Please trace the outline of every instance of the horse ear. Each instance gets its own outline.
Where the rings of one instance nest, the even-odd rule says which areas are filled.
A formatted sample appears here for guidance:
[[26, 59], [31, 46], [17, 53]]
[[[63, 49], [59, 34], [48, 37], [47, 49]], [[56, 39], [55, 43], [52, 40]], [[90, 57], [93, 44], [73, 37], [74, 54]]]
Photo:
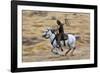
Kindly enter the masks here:
[[52, 28], [48, 27], [47, 26], [47, 30], [50, 30]]
[[51, 32], [54, 33], [54, 29], [52, 29]]

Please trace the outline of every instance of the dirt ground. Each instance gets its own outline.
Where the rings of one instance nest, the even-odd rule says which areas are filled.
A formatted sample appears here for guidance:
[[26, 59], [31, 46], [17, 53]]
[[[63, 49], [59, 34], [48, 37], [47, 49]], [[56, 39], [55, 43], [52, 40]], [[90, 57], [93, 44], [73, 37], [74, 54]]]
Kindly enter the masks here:
[[[23, 22], [22, 25], [23, 25], [22, 29], [23, 35], [22, 37], [23, 41], [22, 40], [23, 45], [21, 46], [23, 46], [22, 51], [23, 49], [22, 54], [22, 62], [32, 62], [45, 61], [49, 61], [66, 60], [72, 60], [89, 59], [90, 57], [90, 15], [87, 13], [73, 13], [67, 12], [69, 13], [65, 12], [67, 13], [61, 12], [52, 12], [38, 11], [34, 11], [24, 10], [22, 13], [22, 18]], [[64, 31], [68, 33], [73, 33], [71, 34], [79, 35], [80, 37], [80, 38], [77, 42], [76, 44], [77, 48], [74, 53], [74, 56], [71, 56], [70, 53], [66, 56], [62, 56], [56, 55], [51, 52], [52, 46], [50, 43], [51, 42], [47, 39], [44, 39], [42, 36], [42, 31], [46, 29], [48, 27], [55, 28], [57, 26], [56, 19], [59, 19], [63, 24], [64, 22]], [[69, 47], [63, 47], [65, 49]]]

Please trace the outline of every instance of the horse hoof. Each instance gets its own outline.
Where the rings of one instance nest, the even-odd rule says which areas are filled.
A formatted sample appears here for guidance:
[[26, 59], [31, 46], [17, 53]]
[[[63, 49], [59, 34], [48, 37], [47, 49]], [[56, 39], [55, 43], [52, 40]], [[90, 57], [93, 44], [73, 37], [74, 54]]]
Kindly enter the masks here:
[[63, 55], [66, 56], [67, 56], [67, 54]]
[[59, 55], [62, 56], [66, 56], [64, 55]]
[[71, 56], [74, 56], [74, 54], [71, 54]]

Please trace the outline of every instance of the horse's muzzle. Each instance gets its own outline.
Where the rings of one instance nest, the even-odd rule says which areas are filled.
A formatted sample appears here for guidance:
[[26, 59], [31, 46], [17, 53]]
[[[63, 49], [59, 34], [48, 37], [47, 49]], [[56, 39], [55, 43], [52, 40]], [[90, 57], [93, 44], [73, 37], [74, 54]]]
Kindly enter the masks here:
[[42, 35], [43, 38], [47, 39], [49, 38], [45, 36], [47, 35]]
[[42, 35], [42, 37], [45, 37], [47, 35]]

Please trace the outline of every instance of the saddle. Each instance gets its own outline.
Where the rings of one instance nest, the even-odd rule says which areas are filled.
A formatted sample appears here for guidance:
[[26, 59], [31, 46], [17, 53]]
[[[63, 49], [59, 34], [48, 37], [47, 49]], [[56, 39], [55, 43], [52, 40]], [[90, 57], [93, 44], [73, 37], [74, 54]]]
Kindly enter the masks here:
[[[62, 38], [61, 36], [61, 39], [59, 40], [64, 41], [64, 46], [67, 46], [65, 44], [65, 40], [69, 39], [68, 38], [68, 35], [66, 34], [64, 34]], [[52, 45], [55, 39], [56, 39], [57, 41], [57, 34], [51, 43]]]
[[68, 39], [68, 35], [64, 33], [63, 37], [61, 37], [61, 41], [62, 39], [63, 41]]
[[[61, 37], [60, 40], [61, 42], [62, 40], [64, 42], [64, 46], [66, 46], [65, 41], [66, 40], [68, 39], [68, 35], [64, 33]], [[58, 43], [59, 45], [61, 44], [59, 43]], [[59, 37], [58, 36], [58, 38], [59, 38]]]

